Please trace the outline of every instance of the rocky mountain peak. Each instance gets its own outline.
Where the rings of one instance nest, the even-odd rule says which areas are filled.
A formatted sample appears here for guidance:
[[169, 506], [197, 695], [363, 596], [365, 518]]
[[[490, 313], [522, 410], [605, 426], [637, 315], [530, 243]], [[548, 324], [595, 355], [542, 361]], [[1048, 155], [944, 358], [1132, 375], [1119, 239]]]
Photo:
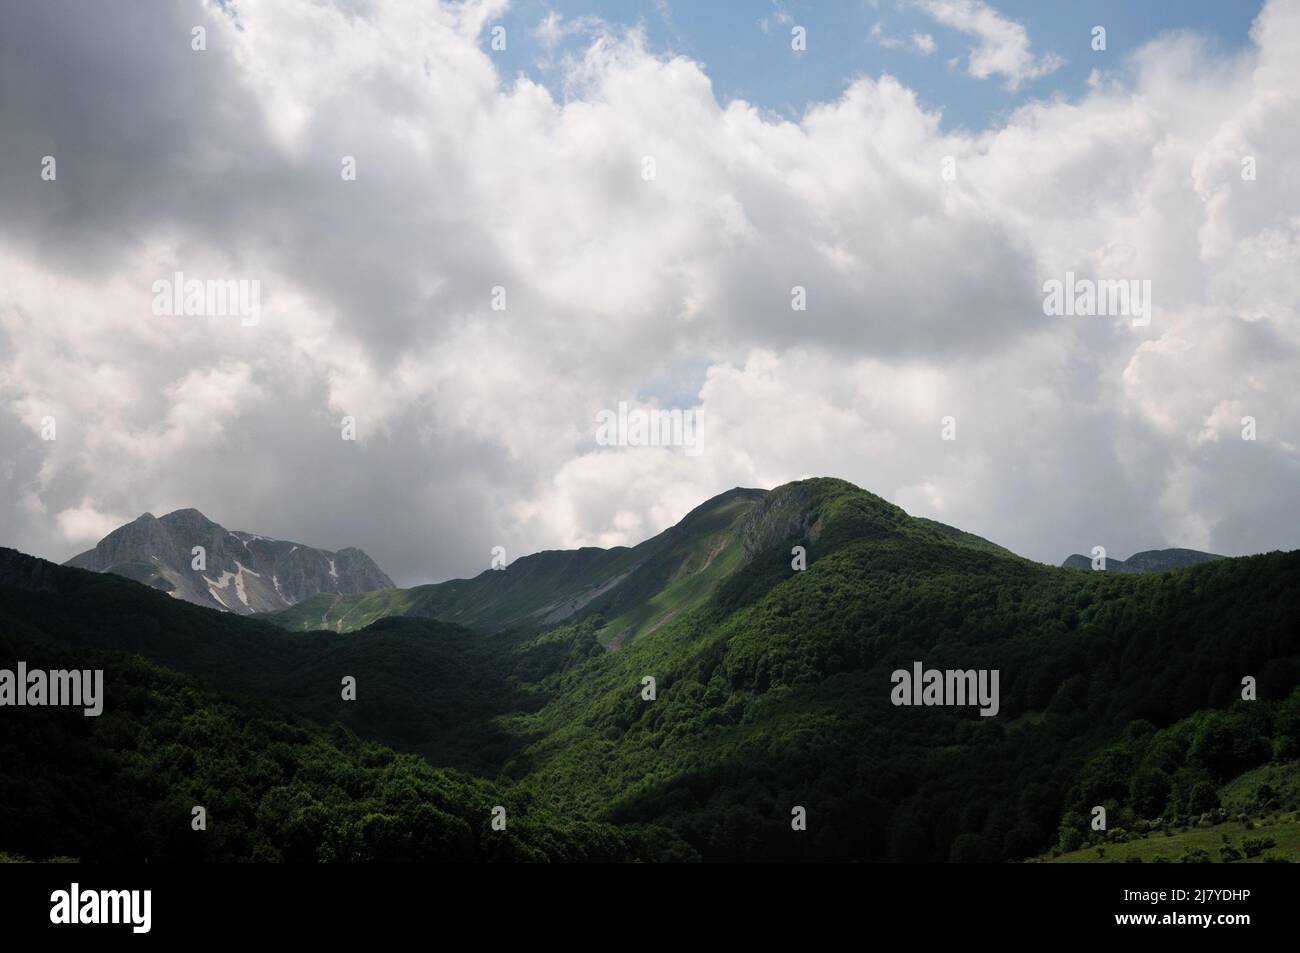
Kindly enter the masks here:
[[193, 508], [182, 508], [156, 519], [150, 512], [108, 534], [95, 548], [70, 559], [66, 565], [102, 572], [111, 572], [150, 585], [184, 601], [241, 614], [281, 610], [320, 593], [351, 595], [393, 587], [393, 583], [364, 551], [351, 547], [332, 552], [300, 544], [227, 529]]

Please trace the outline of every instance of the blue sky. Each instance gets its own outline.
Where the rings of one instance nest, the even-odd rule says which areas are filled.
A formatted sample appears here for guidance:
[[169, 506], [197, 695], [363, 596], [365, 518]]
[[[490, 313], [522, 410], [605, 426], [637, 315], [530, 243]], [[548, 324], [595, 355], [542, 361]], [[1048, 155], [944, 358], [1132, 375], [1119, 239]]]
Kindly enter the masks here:
[[[967, 56], [977, 40], [940, 23], [910, 0], [693, 2], [657, 0], [516, 0], [501, 20], [508, 30], [508, 50], [495, 54], [506, 77], [521, 73], [549, 85], [555, 73], [544, 68], [549, 53], [534, 29], [554, 12], [571, 26], [586, 16], [620, 27], [642, 26], [651, 51], [680, 53], [704, 63], [720, 103], [739, 98], [791, 119], [800, 116], [809, 103], [835, 99], [852, 78], [890, 73], [917, 92], [925, 108], [943, 110], [945, 128], [978, 130], [998, 122], [1009, 110], [1031, 99], [1080, 95], [1092, 69], [1117, 69], [1126, 55], [1164, 32], [1190, 30], [1205, 35], [1219, 52], [1249, 43], [1249, 27], [1261, 8], [1260, 0], [1183, 0], [1159, 2], [1124, 0], [1073, 0], [1067, 3], [1036, 0], [995, 0], [987, 5], [1004, 18], [1025, 26], [1035, 56], [1054, 55], [1064, 62], [1055, 70], [1009, 91], [1003, 77], [974, 78], [967, 71]], [[807, 28], [808, 50], [799, 54], [790, 49], [792, 24]], [[1102, 54], [1091, 49], [1091, 30], [1097, 24], [1107, 28], [1107, 50]], [[566, 36], [560, 49], [575, 51], [590, 40], [579, 30]], [[934, 42], [934, 51], [923, 55], [911, 41], [914, 34], [928, 35]]]

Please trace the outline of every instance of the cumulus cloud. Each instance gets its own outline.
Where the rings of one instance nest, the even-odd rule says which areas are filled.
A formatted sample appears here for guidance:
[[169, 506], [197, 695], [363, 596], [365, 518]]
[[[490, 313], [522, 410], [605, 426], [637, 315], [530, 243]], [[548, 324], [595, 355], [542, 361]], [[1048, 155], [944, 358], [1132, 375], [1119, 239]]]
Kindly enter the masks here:
[[[1296, 546], [1300, 351], [1300, 185], [1286, 170], [1300, 143], [1296, 5], [1269, 3], [1243, 52], [1225, 56], [1189, 36], [1162, 37], [1092, 83], [1083, 98], [1028, 105], [982, 133], [954, 133], [893, 76], [865, 77], [789, 122], [741, 101], [718, 103], [705, 67], [685, 57], [650, 53], [638, 31], [594, 30], [553, 88], [500, 72], [485, 40], [500, 3], [242, 1], [239, 5], [8, 4], [0, 16], [0, 435], [0, 543], [65, 560], [114, 520], [191, 505], [229, 526], [333, 548], [361, 545], [401, 584], [478, 573], [497, 544], [513, 557], [543, 548], [637, 543], [716, 492], [816, 475], [843, 476], [905, 506], [1050, 562], [1100, 543], [1117, 555], [1166, 544], [1237, 553]], [[1151, 280], [1156, 309], [1148, 328], [1121, 318], [1044, 316], [1041, 285], [1065, 274]], [[620, 403], [701, 411], [703, 451], [597, 444], [596, 415]], [[259, 280], [262, 319], [152, 314], [151, 285], [180, 271], [198, 278]], [[930, 3], [985, 30], [970, 66], [1019, 84], [1042, 68], [1021, 28], [970, 4]], [[190, 50], [193, 25], [207, 26], [207, 52]], [[1239, 439], [1243, 415], [1258, 419], [1258, 440]], [[42, 156], [57, 156], [57, 180], [40, 179]], [[957, 440], [940, 440], [942, 417], [956, 417]], [[340, 439], [342, 417], [356, 419], [358, 440]], [[58, 420], [57, 440], [41, 439], [44, 417]], [[344, 156], [355, 159], [355, 182], [340, 175]]]

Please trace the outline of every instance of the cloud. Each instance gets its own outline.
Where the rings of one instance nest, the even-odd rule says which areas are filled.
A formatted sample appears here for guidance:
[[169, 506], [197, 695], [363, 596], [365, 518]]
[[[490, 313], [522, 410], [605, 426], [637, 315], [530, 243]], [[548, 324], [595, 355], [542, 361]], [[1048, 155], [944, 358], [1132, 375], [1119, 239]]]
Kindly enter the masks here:
[[[995, 76], [1003, 76], [1007, 90], [1015, 91], [1024, 83], [1052, 73], [1065, 64], [1054, 52], [1037, 57], [1032, 53], [1029, 35], [1024, 26], [1004, 17], [983, 0], [917, 0], [918, 7], [939, 24], [971, 37], [978, 41], [968, 56], [967, 67], [969, 75], [982, 80]], [[918, 47], [928, 54], [933, 48], [933, 40], [929, 44], [917, 43]]]
[[[567, 19], [556, 10], [549, 10], [546, 15], [531, 31], [532, 35], [548, 52], [554, 50], [571, 37], [599, 35], [610, 31], [609, 23], [598, 17], [584, 16]], [[671, 15], [664, 3], [659, 9], [666, 22]]]
[[767, 15], [759, 19], [758, 26], [764, 34], [770, 33], [774, 28], [788, 26], [794, 22], [792, 16], [780, 0], [772, 0], [772, 11]]
[[89, 501], [84, 500], [80, 506], [66, 508], [57, 515], [57, 525], [65, 540], [80, 547], [90, 548], [107, 534], [122, 525], [124, 518], [121, 514], [103, 513], [95, 509]]
[[[1101, 543], [1114, 553], [1183, 544], [1233, 553], [1296, 546], [1300, 351], [1300, 183], [1286, 172], [1300, 144], [1296, 8], [1269, 3], [1242, 52], [1227, 55], [1183, 34], [1153, 41], [1073, 100], [1031, 104], [980, 134], [954, 133], [896, 77], [863, 77], [792, 122], [716, 96], [705, 67], [686, 57], [650, 53], [638, 31], [600, 30], [557, 64], [560, 92], [501, 71], [483, 37], [498, 5], [404, 2], [370, 5], [242, 0], [236, 25], [228, 8], [175, 6], [145, 14], [135, 3], [9, 5], [0, 10], [0, 373], [0, 522], [5, 544], [65, 560], [112, 520], [193, 505], [229, 526], [330, 548], [359, 544], [402, 584], [480, 572], [496, 544], [512, 556], [550, 547], [639, 542], [716, 492], [822, 474], [842, 476], [911, 508], [1050, 562]], [[1156, 311], [1147, 329], [1118, 318], [1046, 318], [1041, 284], [1065, 274], [1151, 280]], [[702, 411], [704, 451], [597, 445], [595, 415], [622, 402]], [[152, 315], [151, 284], [178, 271], [200, 278], [258, 278], [262, 320]], [[190, 51], [193, 23], [207, 24], [208, 51]], [[1239, 417], [1257, 417], [1258, 440], [1241, 441]], [[40, 180], [44, 154], [58, 156], [58, 180]], [[957, 418], [957, 441], [940, 440], [941, 417]], [[58, 439], [42, 440], [40, 420], [57, 417]], [[342, 417], [356, 418], [358, 440], [341, 440]], [[342, 157], [356, 158], [356, 181], [341, 178]], [[1259, 175], [1241, 178], [1247, 154]]]
[[930, 55], [938, 48], [932, 34], [914, 31], [908, 38], [885, 34], [883, 23], [878, 21], [871, 28], [870, 35], [881, 47], [892, 50], [907, 47], [923, 55]]
[[870, 32], [870, 36], [877, 41], [879, 45], [887, 49], [896, 49], [904, 46], [904, 40], [899, 37], [894, 36], [884, 33], [884, 28], [882, 22], [878, 22], [873, 25]]

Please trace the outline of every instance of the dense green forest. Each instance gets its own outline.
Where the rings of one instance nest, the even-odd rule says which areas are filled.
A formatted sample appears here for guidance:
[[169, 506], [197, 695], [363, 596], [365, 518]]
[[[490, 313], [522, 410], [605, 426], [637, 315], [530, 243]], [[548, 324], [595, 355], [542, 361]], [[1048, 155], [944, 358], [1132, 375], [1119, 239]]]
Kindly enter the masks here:
[[[693, 859], [692, 849], [664, 830], [588, 822], [545, 811], [503, 791], [501, 786], [459, 771], [433, 768], [424, 759], [363, 740], [339, 724], [327, 729], [259, 700], [222, 695], [139, 657], [116, 652], [80, 651], [0, 637], [0, 667], [12, 667], [17, 658], [44, 669], [87, 667], [104, 668], [108, 699], [101, 717], [83, 717], [79, 709], [17, 708], [7, 710], [0, 744], [0, 841], [7, 853], [28, 858], [72, 857], [85, 861], [129, 860], [170, 861], [597, 861]], [[206, 808], [206, 830], [192, 830], [192, 807]], [[507, 807], [505, 830], [492, 828], [492, 809]]]
[[[45, 809], [45, 787], [75, 788], [84, 761], [56, 755], [87, 731], [97, 736], [81, 750], [120, 810], [131, 851], [172, 858], [200, 783], [216, 818], [241, 818], [215, 857], [353, 859], [379, 856], [356, 840], [370, 815], [394, 816], [394, 787], [443, 812], [429, 824], [471, 833], [444, 850], [433, 833], [396, 837], [419, 856], [481, 857], [502, 842], [482, 840], [487, 804], [508, 807], [514, 856], [732, 860], [987, 861], [1022, 859], [1075, 845], [1069, 833], [1095, 804], [1107, 805], [1115, 828], [1184, 824], [1217, 807], [1218, 791], [1254, 769], [1295, 773], [1300, 656], [1300, 553], [1276, 553], [1141, 576], [1042, 567], [974, 536], [908, 514], [842, 481], [813, 479], [758, 497], [745, 490], [703, 507], [628, 568], [626, 549], [610, 557], [622, 579], [553, 624], [543, 622], [547, 585], [481, 581], [511, 605], [482, 611], [528, 621], [485, 632], [402, 612], [354, 632], [292, 631], [187, 605], [136, 584], [0, 552], [0, 631], [82, 660], [91, 652], [136, 653], [150, 660], [115, 661], [113, 704], [139, 697], [118, 732], [82, 722], [122, 723], [28, 710], [24, 718], [68, 721], [54, 747], [5, 738], [4, 761], [27, 786], [6, 787], [0, 851], [101, 857], [127, 847], [91, 843]], [[890, 674], [917, 661], [936, 668], [999, 670], [1000, 712], [986, 719], [971, 708], [893, 706]], [[325, 826], [296, 825], [299, 841], [283, 835], [284, 787], [331, 817]], [[245, 748], [240, 765], [279, 764], [280, 776], [220, 770], [216, 751]], [[142, 748], [167, 748], [175, 762], [150, 763], [146, 787], [130, 769]], [[213, 747], [178, 726], [211, 717], [224, 741]], [[357, 700], [340, 700], [343, 675], [357, 677]], [[601, 580], [585, 572], [567, 593], [588, 591]], [[806, 547], [807, 569], [792, 569], [791, 547]], [[1246, 676], [1255, 679], [1258, 701], [1240, 700]], [[286, 766], [268, 752], [282, 743], [294, 752]], [[807, 830], [792, 829], [793, 808], [806, 809]], [[646, 676], [656, 679], [655, 700], [641, 696]]]
[[[709, 608], [619, 653], [553, 677], [551, 704], [518, 723], [541, 738], [506, 769], [555, 803], [578, 802], [617, 819], [667, 822], [711, 859], [829, 858], [871, 860], [1015, 859], [1036, 853], [1054, 841], [1078, 777], [1094, 754], [1138, 724], [1166, 725], [1199, 709], [1226, 706], [1239, 696], [1241, 676], [1254, 675], [1261, 699], [1283, 699], [1299, 684], [1300, 554], [1280, 554], [1149, 576], [1115, 577], [1041, 567], [957, 548], [941, 553], [923, 541], [892, 538], [860, 541], [868, 533], [845, 532], [846, 543], [792, 575], [782, 551], [756, 561], [724, 588]], [[998, 718], [983, 719], [970, 710], [894, 707], [888, 702], [889, 673], [918, 660], [942, 668], [998, 668], [1003, 706]], [[642, 674], [656, 674], [661, 691], [653, 704], [642, 703], [633, 688]], [[808, 808], [807, 834], [792, 837], [787, 817], [795, 804]], [[1263, 762], [1273, 755], [1263, 740], [1251, 749]], [[1143, 807], [1160, 815], [1166, 804]]]

